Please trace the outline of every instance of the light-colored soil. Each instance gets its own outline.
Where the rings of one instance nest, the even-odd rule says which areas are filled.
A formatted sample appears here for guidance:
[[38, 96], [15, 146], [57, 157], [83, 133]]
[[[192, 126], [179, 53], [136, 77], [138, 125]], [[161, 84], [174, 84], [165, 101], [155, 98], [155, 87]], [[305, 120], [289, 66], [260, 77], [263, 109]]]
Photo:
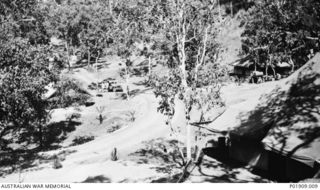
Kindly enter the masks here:
[[[24, 182], [50, 182], [54, 183], [63, 182], [148, 182], [159, 179], [169, 179], [181, 171], [178, 162], [180, 161], [175, 153], [176, 143], [170, 135], [170, 129], [165, 124], [165, 117], [157, 111], [158, 101], [150, 90], [143, 86], [136, 84], [144, 78], [133, 76], [130, 80], [130, 89], [138, 92], [128, 101], [114, 93], [101, 93], [103, 97], [96, 97], [97, 92], [89, 90], [96, 105], [89, 107], [58, 109], [53, 112], [52, 122], [57, 122], [65, 120], [67, 115], [76, 112], [81, 113], [80, 125], [76, 126], [75, 130], [67, 134], [67, 138], [61, 143], [62, 147], [56, 150], [39, 153], [41, 157], [49, 157], [56, 154], [60, 154], [62, 169], [52, 169], [53, 161], [43, 162], [35, 161], [34, 166], [22, 171], [21, 175], [17, 172], [1, 177], [0, 182], [14, 183], [20, 180]], [[226, 103], [226, 111], [214, 122], [206, 127], [217, 130], [231, 130], [239, 127], [242, 123], [263, 100], [259, 98], [264, 94], [268, 94], [277, 88], [287, 89], [287, 80], [260, 84], [243, 84], [239, 86], [230, 83], [222, 87], [222, 96]], [[266, 181], [252, 174], [245, 168], [231, 169], [215, 160], [206, 157], [200, 168], [196, 168], [187, 182], [261, 182]], [[109, 77], [113, 77], [123, 82], [118, 75], [120, 67], [118, 61], [114, 61], [106, 68], [100, 70], [98, 74], [81, 68], [68, 75], [82, 83], [83, 87], [87, 88], [90, 83], [97, 82]], [[81, 145], [68, 147], [74, 138], [85, 135], [94, 136], [94, 140]], [[183, 107], [177, 102], [176, 113], [173, 120], [173, 125], [183, 125]], [[98, 115], [96, 107], [105, 107], [104, 115], [105, 119], [101, 125], [97, 119]], [[110, 160], [111, 150], [117, 148], [119, 160], [114, 162]], [[120, 129], [111, 133], [106, 132], [115, 123], [121, 125]], [[136, 118], [134, 122], [130, 121], [128, 113], [134, 111]], [[213, 137], [209, 135], [203, 139], [203, 147], [205, 142]], [[314, 153], [319, 144], [315, 143], [311, 147]], [[179, 138], [183, 142], [185, 138]], [[268, 98], [268, 95], [263, 98]]]
[[[77, 121], [81, 123], [75, 130], [68, 134], [66, 139], [60, 144], [64, 147], [56, 150], [39, 153], [42, 157], [51, 157], [56, 154], [62, 155], [62, 168], [58, 169], [52, 169], [53, 161], [45, 162], [44, 163], [35, 161], [35, 166], [22, 171], [21, 176], [18, 171], [0, 178], [0, 182], [18, 182], [19, 178], [24, 182], [50, 182], [54, 183], [63, 182], [81, 182], [85, 181], [104, 182], [149, 182], [161, 178], [167, 178], [178, 173], [182, 170], [177, 163], [171, 159], [170, 155], [173, 150], [170, 150], [170, 142], [167, 147], [168, 152], [160, 151], [164, 157], [170, 157], [168, 161], [159, 158], [159, 154], [150, 154], [148, 162], [140, 162], [145, 156], [134, 153], [140, 150], [147, 150], [153, 140], [160, 138], [167, 142], [171, 140], [169, 127], [165, 125], [165, 117], [161, 114], [157, 112], [158, 101], [150, 90], [145, 89], [145, 87], [136, 85], [136, 83], [144, 79], [137, 77], [130, 78], [130, 90], [138, 90], [138, 93], [128, 101], [113, 93], [101, 93], [103, 97], [94, 96], [99, 92], [87, 90], [93, 95], [94, 106], [88, 107], [83, 106], [76, 108], [58, 109], [53, 112], [52, 117], [52, 122], [58, 122], [66, 119], [68, 115], [75, 112], [82, 115]], [[263, 92], [263, 89], [268, 90], [272, 84], [267, 84], [262, 87], [254, 85], [245, 85], [238, 87], [230, 85], [224, 87], [225, 97], [229, 109], [241, 110], [239, 104], [257, 96]], [[93, 82], [97, 82], [109, 77], [113, 77], [123, 82], [118, 75], [120, 67], [117, 62], [113, 62], [109, 67], [102, 69], [97, 73], [87, 71], [85, 67], [76, 70], [72, 73], [67, 75], [78, 80], [84, 88]], [[69, 147], [73, 139], [80, 136], [95, 136], [94, 140], [78, 146], [73, 146]], [[183, 108], [177, 104], [177, 111], [172, 123], [179, 125], [183, 128]], [[105, 107], [104, 115], [105, 119], [100, 126], [98, 119], [98, 114], [96, 107]], [[113, 133], [108, 133], [107, 129], [116, 122], [121, 123], [121, 128]], [[114, 162], [110, 160], [111, 151], [117, 147], [119, 161]], [[137, 119], [133, 122], [129, 121], [128, 114], [129, 111], [134, 111]], [[232, 119], [222, 119], [221, 123], [234, 122]], [[197, 182], [202, 179], [196, 178], [190, 178], [189, 182]], [[239, 175], [246, 176], [248, 172], [243, 169]], [[219, 171], [223, 172], [224, 167], [220, 167]], [[184, 141], [185, 139], [179, 136], [179, 140]], [[60, 154], [66, 152], [69, 154]], [[210, 177], [214, 179], [215, 175]]]

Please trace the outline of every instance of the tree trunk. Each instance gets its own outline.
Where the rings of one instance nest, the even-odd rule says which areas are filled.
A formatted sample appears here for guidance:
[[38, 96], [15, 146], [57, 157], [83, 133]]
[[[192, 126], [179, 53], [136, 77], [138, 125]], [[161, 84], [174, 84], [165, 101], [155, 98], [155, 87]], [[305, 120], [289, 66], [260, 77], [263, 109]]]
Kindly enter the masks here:
[[65, 42], [65, 46], [67, 51], [67, 56], [68, 68], [69, 72], [71, 69], [70, 60], [70, 56], [69, 47], [67, 42]]
[[275, 79], [276, 77], [276, 72], [273, 66], [271, 66], [273, 73]]
[[129, 84], [129, 73], [127, 65], [125, 68], [126, 76], [126, 89], [127, 101], [131, 100], [130, 99], [130, 95]]
[[192, 151], [191, 153], [192, 149], [191, 151], [192, 147], [192, 141], [191, 143], [192, 137], [192, 127], [189, 123], [189, 119], [187, 122], [187, 144], [186, 142], [187, 148], [187, 159], [188, 161], [192, 160]]
[[289, 61], [292, 66], [292, 67], [291, 71], [294, 72], [295, 65], [291, 57]]
[[39, 141], [39, 145], [41, 151], [43, 148], [43, 130], [41, 124], [39, 124], [39, 137], [38, 135]]
[[[182, 33], [178, 39], [177, 44], [178, 42], [178, 47], [180, 63], [181, 63], [180, 68], [182, 72], [182, 85], [184, 88], [184, 98], [186, 98], [187, 93], [191, 90], [188, 86], [187, 81], [186, 62], [185, 41], [186, 43], [186, 27], [184, 21], [182, 24]], [[187, 162], [192, 160], [191, 149], [192, 146], [191, 141], [192, 136], [191, 135], [191, 127], [189, 123], [190, 117], [189, 119], [188, 112], [189, 112], [187, 107], [186, 102], [189, 100], [185, 99], [185, 111], [184, 109], [186, 116], [185, 114], [186, 120], [186, 140], [187, 158]]]
[[109, 10], [111, 16], [113, 13], [113, 0], [109, 0]]
[[220, 4], [220, 0], [218, 0], [218, 5], [219, 13], [219, 17], [220, 21], [222, 21], [221, 8]]
[[274, 67], [272, 63], [273, 63], [273, 56], [270, 56], [269, 60], [270, 58], [269, 63], [269, 65], [271, 68], [272, 69], [274, 78], [276, 78], [276, 73]]
[[265, 70], [265, 75], [268, 76], [268, 70], [269, 64], [267, 64]]
[[99, 51], [95, 61], [96, 70], [98, 73], [98, 61], [100, 56], [100, 52]]
[[208, 36], [209, 27], [207, 27], [205, 31], [205, 32], [203, 40], [203, 49], [201, 54], [201, 49], [199, 48], [198, 50], [197, 61], [195, 69], [195, 82], [197, 85], [198, 76], [198, 72], [200, 68], [202, 65], [203, 64], [204, 64], [206, 53], [207, 44]]
[[148, 59], [149, 63], [148, 62], [149, 65], [149, 76], [151, 76], [151, 56], [149, 56], [149, 61]]
[[90, 50], [88, 48], [87, 52], [88, 56], [87, 60], [88, 58], [87, 62], [88, 61], [87, 63], [89, 68], [90, 64], [90, 58], [91, 54], [90, 56]]

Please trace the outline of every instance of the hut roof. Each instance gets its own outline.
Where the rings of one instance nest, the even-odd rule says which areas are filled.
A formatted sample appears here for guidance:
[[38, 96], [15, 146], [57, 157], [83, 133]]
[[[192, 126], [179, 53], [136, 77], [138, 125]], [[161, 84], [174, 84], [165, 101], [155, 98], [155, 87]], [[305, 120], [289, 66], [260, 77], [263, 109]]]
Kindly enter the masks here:
[[280, 62], [276, 64], [277, 67], [284, 68], [291, 68], [291, 65], [289, 63], [285, 62]]
[[240, 60], [238, 61], [233, 64], [231, 64], [235, 67], [239, 67], [248, 68], [254, 64], [251, 60]]

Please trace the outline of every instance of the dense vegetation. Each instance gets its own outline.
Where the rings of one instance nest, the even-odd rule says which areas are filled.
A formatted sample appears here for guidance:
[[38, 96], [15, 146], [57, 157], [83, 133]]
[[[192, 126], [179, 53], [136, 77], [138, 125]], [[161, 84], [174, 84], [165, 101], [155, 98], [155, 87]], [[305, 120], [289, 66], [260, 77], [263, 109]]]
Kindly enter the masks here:
[[[195, 120], [190, 118], [190, 112], [195, 109], [201, 112], [201, 117], [196, 119], [200, 122], [206, 121], [205, 113], [216, 106], [224, 106], [220, 96], [221, 78], [226, 73], [216, 60], [221, 49], [215, 39], [220, 27], [221, 17], [220, 5], [229, 6], [229, 13], [235, 14], [238, 10], [244, 8], [249, 10], [246, 18], [243, 45], [243, 53], [248, 55], [263, 67], [272, 66], [278, 62], [285, 61], [290, 63], [296, 69], [306, 62], [314, 52], [319, 51], [320, 27], [320, 3], [315, 0], [285, 0], [241, 1], [241, 3], [233, 1], [221, 1], [221, 5], [211, 0], [156, 0], [152, 1], [138, 0], [76, 0], [46, 1], [40, 2], [36, 0], [1, 0], [0, 6], [0, 148], [5, 149], [9, 143], [36, 143], [41, 149], [43, 145], [43, 134], [50, 118], [50, 104], [43, 96], [46, 92], [46, 86], [53, 82], [57, 84], [59, 98], [57, 107], [65, 107], [72, 101], [69, 96], [64, 96], [66, 91], [73, 88], [75, 84], [69, 81], [58, 82], [61, 69], [72, 70], [71, 56], [77, 56], [87, 61], [89, 67], [100, 58], [109, 54], [119, 55], [125, 64], [125, 74], [127, 86], [131, 77], [132, 55], [141, 55], [147, 57], [149, 64], [149, 76], [156, 95], [161, 98], [158, 110], [168, 116], [169, 126], [175, 110], [175, 106], [180, 100], [184, 105], [186, 121], [185, 125], [188, 129], [188, 139], [191, 139], [190, 122]], [[166, 76], [159, 77], [151, 72], [152, 64], [161, 64], [170, 70]], [[49, 43], [52, 38], [62, 40], [61, 44], [56, 46]], [[188, 159], [191, 159], [191, 145], [188, 141]], [[126, 96], [129, 101], [130, 89], [127, 87]], [[52, 67], [62, 63], [63, 67]]]
[[265, 68], [269, 67], [274, 68], [275, 64], [279, 62], [286, 62], [291, 64], [293, 70], [300, 68], [305, 63], [314, 55], [314, 53], [319, 51], [320, 45], [320, 2], [315, 0], [296, 0], [292, 1], [286, 0], [279, 0], [275, 1], [271, 0], [265, 0], [263, 1], [257, 1], [253, 7], [248, 12], [247, 21], [243, 35], [243, 53], [250, 56], [260, 67]]
[[49, 70], [48, 58], [51, 52], [50, 48], [47, 44], [48, 38], [45, 28], [42, 24], [43, 14], [37, 5], [37, 1], [30, 0], [28, 1], [0, 1], [1, 10], [0, 14], [1, 22], [0, 29], [1, 33], [0, 46], [0, 100], [1, 104], [0, 111], [0, 145], [1, 149], [5, 149], [7, 144], [12, 143], [38, 142], [41, 148], [42, 144], [43, 131], [46, 125], [50, 111], [46, 109], [47, 103], [43, 98], [45, 91], [45, 86], [50, 82], [55, 80], [55, 74]]

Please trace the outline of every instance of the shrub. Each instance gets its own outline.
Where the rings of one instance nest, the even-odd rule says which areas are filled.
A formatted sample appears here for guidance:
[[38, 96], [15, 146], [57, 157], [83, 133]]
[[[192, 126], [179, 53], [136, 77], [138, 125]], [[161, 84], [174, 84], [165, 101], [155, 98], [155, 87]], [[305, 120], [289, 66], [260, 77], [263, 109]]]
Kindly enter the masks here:
[[129, 111], [128, 116], [129, 116], [129, 120], [132, 122], [134, 122], [136, 119], [136, 112], [134, 111]]
[[67, 115], [66, 120], [70, 122], [74, 120], [74, 119], [78, 119], [82, 116], [81, 115], [80, 113], [73, 113], [69, 115]]
[[87, 71], [92, 73], [96, 72], [96, 70], [93, 66], [89, 66], [88, 68], [87, 66]]
[[117, 161], [118, 160], [117, 149], [118, 148], [114, 148], [111, 152], [111, 161]]
[[62, 168], [62, 164], [61, 164], [60, 160], [57, 155], [54, 156], [53, 167], [54, 169], [58, 169]]
[[54, 96], [49, 99], [51, 103], [52, 109], [57, 108], [65, 108], [76, 104], [80, 106], [80, 105], [84, 105], [88, 100], [90, 96], [86, 91], [82, 89], [80, 83], [74, 80], [66, 78], [67, 79], [61, 79], [61, 80], [55, 87], [57, 90]]
[[107, 129], [107, 133], [111, 133], [115, 131], [120, 129], [121, 127], [122, 126], [118, 123], [115, 124], [109, 127], [111, 128]]
[[91, 141], [94, 140], [94, 136], [77, 136], [79, 137], [75, 137], [73, 140], [73, 143], [70, 145], [73, 146], [80, 145]]

